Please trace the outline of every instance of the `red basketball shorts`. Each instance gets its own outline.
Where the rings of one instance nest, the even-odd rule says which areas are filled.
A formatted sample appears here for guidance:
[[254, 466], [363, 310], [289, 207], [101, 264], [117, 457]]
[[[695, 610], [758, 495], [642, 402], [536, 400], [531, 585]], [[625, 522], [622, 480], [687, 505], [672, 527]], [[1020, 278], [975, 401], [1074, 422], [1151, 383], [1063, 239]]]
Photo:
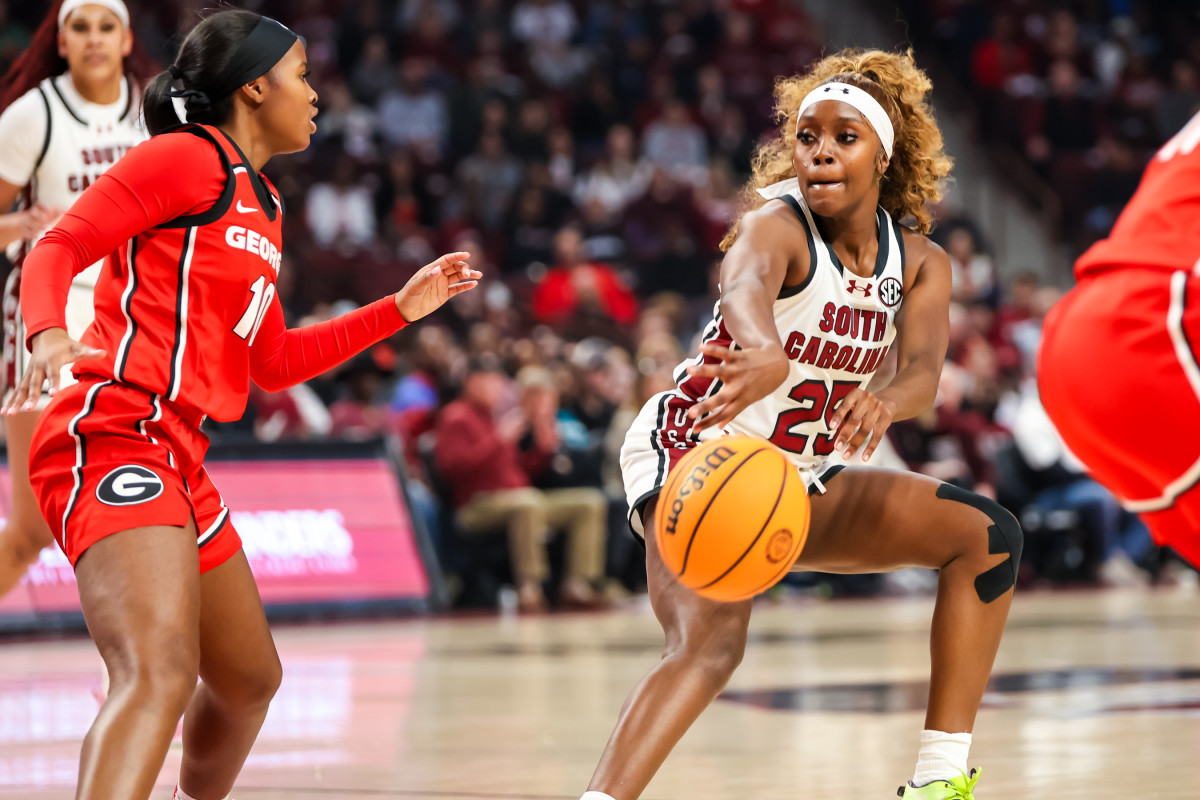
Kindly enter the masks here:
[[1096, 480], [1112, 490], [1125, 507], [1143, 517], [1159, 544], [1170, 546], [1194, 564], [1200, 565], [1200, 364], [1200, 276], [1162, 270], [1123, 268], [1084, 278], [1046, 317], [1038, 365], [1038, 381], [1043, 404], [1063, 439]]
[[111, 381], [86, 379], [61, 391], [39, 418], [31, 446], [30, 479], [42, 513], [72, 566], [87, 549], [101, 539], [124, 530], [150, 526], [185, 526], [195, 518], [201, 573], [221, 565], [240, 549], [241, 543], [231, 523], [229, 511], [202, 465], [209, 441], [199, 428], [199, 416], [140, 388]]

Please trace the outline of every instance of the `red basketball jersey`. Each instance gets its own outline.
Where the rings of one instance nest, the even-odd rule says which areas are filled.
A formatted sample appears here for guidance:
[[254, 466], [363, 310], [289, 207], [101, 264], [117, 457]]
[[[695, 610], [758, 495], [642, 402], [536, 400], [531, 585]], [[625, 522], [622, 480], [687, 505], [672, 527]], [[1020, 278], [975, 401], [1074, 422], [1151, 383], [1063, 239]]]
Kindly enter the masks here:
[[238, 419], [244, 412], [250, 381], [271, 392], [312, 378], [407, 325], [391, 296], [330, 321], [288, 331], [274, 286], [280, 265], [282, 208], [277, 192], [261, 174], [255, 173], [233, 140], [217, 128], [192, 125], [157, 136], [134, 149], [95, 182], [33, 250], [26, 262], [21, 301], [29, 338], [50, 327], [65, 327], [63, 311], [72, 276], [108, 253], [95, 293], [95, 319], [82, 341], [106, 352], [105, 358], [76, 362], [74, 374], [133, 384], [189, 410], [223, 421]]
[[1076, 276], [1081, 277], [1096, 270], [1119, 266], [1136, 266], [1175, 270], [1192, 270], [1200, 261], [1200, 114], [1196, 114], [1155, 156], [1146, 169], [1137, 191], [1120, 215], [1109, 237], [1092, 245], [1076, 263]]
[[217, 128], [190, 126], [184, 131], [210, 140], [216, 146], [226, 178], [225, 189], [214, 207], [201, 213], [179, 217], [135, 236], [113, 254], [95, 289], [95, 320], [82, 341], [107, 352], [106, 360], [80, 362], [75, 370], [138, 385], [186, 407], [202, 410], [217, 420], [237, 419], [243, 413], [249, 378], [248, 349], [274, 296], [281, 251], [282, 207], [276, 192], [264, 176], [254, 173], [236, 145]]

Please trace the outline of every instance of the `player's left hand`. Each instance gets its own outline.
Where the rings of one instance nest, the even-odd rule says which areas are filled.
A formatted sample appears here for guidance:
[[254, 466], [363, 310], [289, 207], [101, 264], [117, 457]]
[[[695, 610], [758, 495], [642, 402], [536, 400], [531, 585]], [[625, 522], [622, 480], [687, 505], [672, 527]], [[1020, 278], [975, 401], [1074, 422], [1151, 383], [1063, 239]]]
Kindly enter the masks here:
[[835, 432], [834, 449], [843, 452], [844, 458], [848, 460], [866, 443], [861, 457], [864, 462], [870, 458], [893, 420], [896, 408], [893, 402], [861, 388], [855, 388], [839, 403], [830, 420], [830, 430]]
[[403, 318], [410, 323], [427, 315], [443, 305], [449, 298], [476, 287], [482, 272], [471, 269], [468, 263], [470, 252], [454, 252], [442, 256], [417, 272], [395, 296], [396, 305]]

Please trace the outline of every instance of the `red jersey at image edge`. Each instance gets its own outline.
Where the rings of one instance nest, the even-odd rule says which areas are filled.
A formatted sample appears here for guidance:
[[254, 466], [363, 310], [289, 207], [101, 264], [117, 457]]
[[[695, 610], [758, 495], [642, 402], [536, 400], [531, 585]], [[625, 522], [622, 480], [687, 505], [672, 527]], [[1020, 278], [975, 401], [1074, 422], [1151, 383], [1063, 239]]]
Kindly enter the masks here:
[[1092, 245], [1076, 263], [1076, 277], [1081, 278], [1096, 271], [1113, 267], [1132, 266], [1172, 270], [1193, 270], [1200, 261], [1200, 112], [1152, 158], [1134, 195], [1120, 215], [1108, 237]]

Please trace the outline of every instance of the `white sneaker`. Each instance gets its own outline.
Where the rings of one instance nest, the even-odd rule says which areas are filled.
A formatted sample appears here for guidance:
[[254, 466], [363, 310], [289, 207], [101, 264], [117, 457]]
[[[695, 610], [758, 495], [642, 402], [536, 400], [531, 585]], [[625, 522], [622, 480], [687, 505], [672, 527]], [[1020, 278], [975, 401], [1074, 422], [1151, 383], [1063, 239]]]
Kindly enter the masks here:
[[1099, 582], [1105, 587], [1118, 588], [1138, 588], [1148, 586], [1149, 582], [1149, 576], [1134, 564], [1125, 553], [1118, 551], [1100, 566], [1098, 573]]

